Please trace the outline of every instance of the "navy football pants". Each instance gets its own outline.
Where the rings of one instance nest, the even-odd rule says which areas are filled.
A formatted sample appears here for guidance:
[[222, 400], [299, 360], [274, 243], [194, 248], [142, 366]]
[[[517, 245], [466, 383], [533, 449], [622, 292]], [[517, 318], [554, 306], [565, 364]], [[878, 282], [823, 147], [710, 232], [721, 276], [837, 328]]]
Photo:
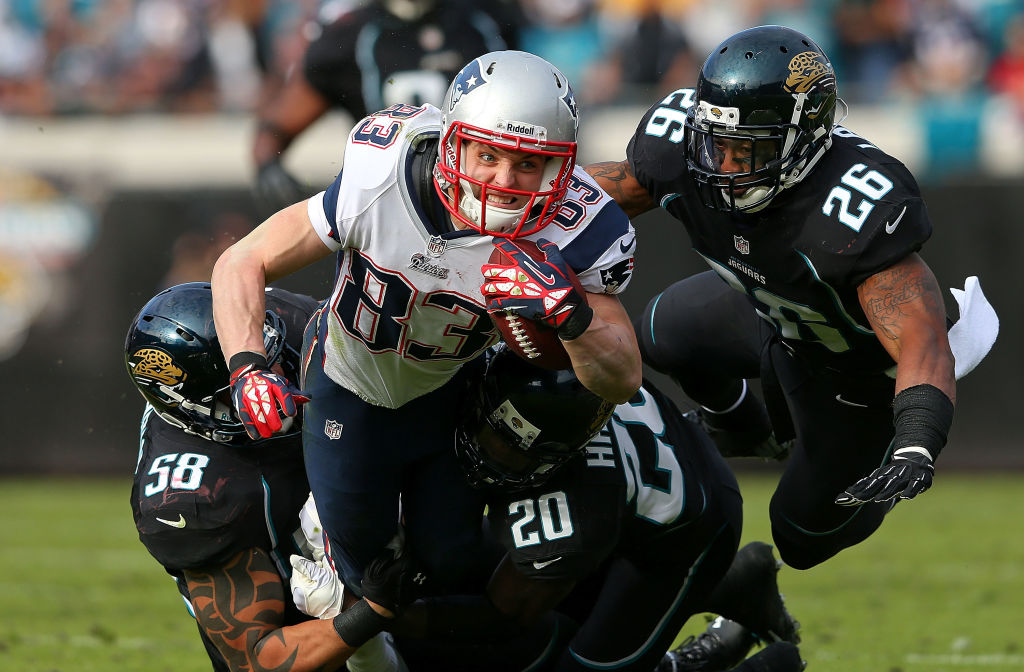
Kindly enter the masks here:
[[454, 454], [454, 433], [467, 376], [479, 372], [469, 363], [446, 385], [395, 410], [373, 405], [331, 381], [322, 370], [320, 352], [315, 352], [307, 369], [303, 389], [313, 397], [304, 407], [303, 444], [306, 470], [324, 530], [329, 537], [334, 564], [345, 585], [361, 595], [360, 582], [364, 568], [394, 536], [399, 516], [399, 496], [406, 529], [406, 540], [427, 575], [431, 592], [449, 587], [475, 564], [481, 539], [482, 496], [468, 485]]

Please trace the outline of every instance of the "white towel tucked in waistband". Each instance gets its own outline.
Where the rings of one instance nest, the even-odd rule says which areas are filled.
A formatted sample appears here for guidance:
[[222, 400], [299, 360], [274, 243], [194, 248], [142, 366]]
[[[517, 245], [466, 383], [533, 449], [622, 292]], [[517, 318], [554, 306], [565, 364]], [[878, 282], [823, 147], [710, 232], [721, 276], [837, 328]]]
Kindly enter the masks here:
[[974, 369], [988, 353], [995, 342], [999, 329], [999, 319], [994, 309], [983, 294], [978, 278], [974, 275], [965, 279], [965, 289], [949, 288], [958, 305], [960, 317], [948, 332], [949, 343], [955, 359], [955, 376], [958, 380]]

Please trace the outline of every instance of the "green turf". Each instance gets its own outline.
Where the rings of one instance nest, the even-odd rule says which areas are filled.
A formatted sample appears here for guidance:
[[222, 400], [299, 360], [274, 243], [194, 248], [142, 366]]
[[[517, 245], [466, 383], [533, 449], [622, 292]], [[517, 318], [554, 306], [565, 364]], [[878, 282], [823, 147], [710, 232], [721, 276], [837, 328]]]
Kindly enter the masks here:
[[[875, 536], [811, 571], [782, 570], [779, 581], [791, 611], [802, 623], [802, 651], [812, 672], [996, 672], [1024, 670], [1024, 640], [1020, 604], [1024, 596], [1024, 497], [1024, 475], [962, 475], [940, 472], [935, 489], [914, 502], [900, 504]], [[137, 540], [128, 503], [130, 483], [126, 480], [7, 479], [0, 486], [0, 669], [22, 672], [208, 671], [210, 667], [198, 637], [172, 582]], [[774, 475], [740, 475], [746, 502], [746, 540], [768, 539], [767, 506]], [[695, 618], [682, 634], [703, 630], [703, 619]]]

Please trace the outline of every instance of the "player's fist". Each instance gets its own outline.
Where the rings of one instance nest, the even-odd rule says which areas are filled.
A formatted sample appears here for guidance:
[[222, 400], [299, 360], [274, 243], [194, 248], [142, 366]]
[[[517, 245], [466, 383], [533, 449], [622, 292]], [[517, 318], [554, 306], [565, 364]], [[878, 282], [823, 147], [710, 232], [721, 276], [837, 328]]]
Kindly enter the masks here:
[[871, 474], [859, 480], [836, 498], [835, 502], [840, 505], [853, 506], [869, 502], [885, 502], [897, 499], [912, 499], [929, 488], [933, 482], [934, 464], [928, 452], [918, 448], [906, 448], [895, 452], [891, 462], [878, 468]]
[[342, 608], [344, 593], [344, 585], [329, 564], [325, 556], [316, 562], [299, 555], [290, 555], [290, 563], [293, 569], [290, 579], [290, 584], [293, 601], [301, 612], [311, 617], [323, 619], [333, 618], [339, 614]]
[[[571, 269], [565, 261], [557, 245], [544, 239], [538, 239], [536, 246], [527, 240], [519, 241], [495, 237], [494, 246], [500, 254], [498, 261], [493, 254], [491, 260], [481, 268], [485, 281], [481, 288], [489, 312], [503, 311], [514, 313], [523, 318], [540, 322], [558, 331], [561, 338], [568, 340], [580, 335], [589, 324], [592, 312], [586, 301], [585, 294]], [[572, 319], [579, 309], [585, 320]]]
[[426, 575], [417, 569], [412, 556], [404, 545], [404, 531], [399, 527], [399, 532], [381, 553], [366, 566], [361, 583], [364, 598], [381, 606], [397, 615], [409, 604], [416, 599], [416, 595], [422, 590], [426, 582]]
[[[232, 372], [230, 380], [232, 403], [240, 421], [251, 439], [268, 438], [285, 427], [283, 418], [292, 418], [296, 416], [299, 404], [309, 401], [309, 397], [304, 395], [284, 377], [267, 369], [265, 357], [262, 362], [251, 362], [240, 366]], [[255, 357], [260, 357], [252, 353], [246, 353]]]

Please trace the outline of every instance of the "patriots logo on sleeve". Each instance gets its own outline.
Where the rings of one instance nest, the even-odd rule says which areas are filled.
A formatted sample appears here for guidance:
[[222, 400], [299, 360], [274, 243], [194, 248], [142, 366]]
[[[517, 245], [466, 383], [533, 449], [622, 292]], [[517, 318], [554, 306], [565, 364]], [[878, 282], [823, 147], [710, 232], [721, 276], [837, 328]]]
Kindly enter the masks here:
[[634, 268], [634, 258], [631, 256], [601, 272], [601, 279], [606, 288], [610, 290], [614, 290], [624, 284], [630, 277]]
[[486, 80], [482, 73], [479, 59], [474, 59], [463, 68], [455, 77], [452, 98], [448, 106], [448, 112], [451, 112], [462, 97], [467, 94], [485, 84]]

